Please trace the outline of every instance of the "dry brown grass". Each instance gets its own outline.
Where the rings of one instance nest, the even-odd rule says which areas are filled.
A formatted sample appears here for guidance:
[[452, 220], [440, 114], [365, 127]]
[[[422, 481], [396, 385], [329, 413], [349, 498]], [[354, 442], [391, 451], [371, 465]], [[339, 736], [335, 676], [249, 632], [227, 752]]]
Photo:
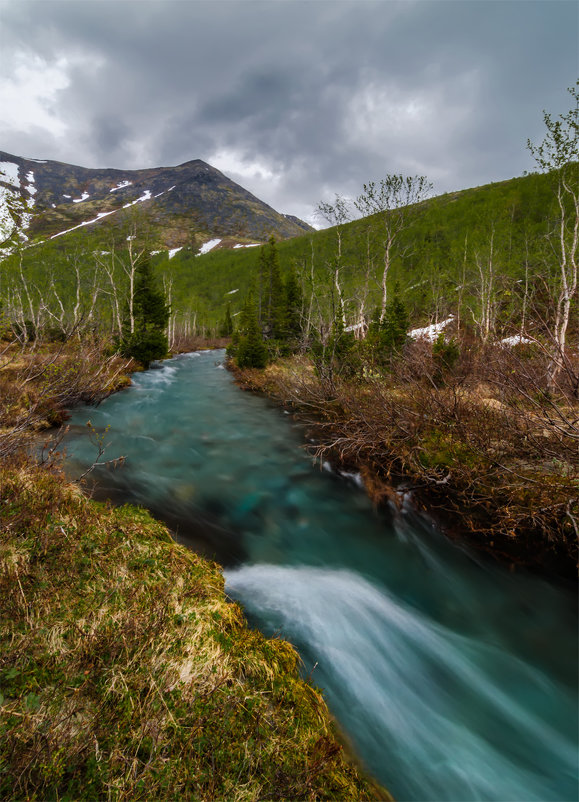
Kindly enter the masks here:
[[21, 449], [35, 432], [62, 423], [66, 418], [66, 409], [82, 402], [97, 402], [130, 382], [126, 374], [137, 367], [130, 361], [111, 354], [109, 344], [99, 339], [81, 341], [73, 339], [65, 343], [29, 344], [22, 346], [15, 342], [4, 344], [0, 351], [0, 460], [8, 457]]
[[393, 486], [413, 495], [415, 502], [435, 514], [451, 535], [463, 537], [502, 560], [568, 576], [576, 576], [579, 511], [579, 409], [572, 384], [563, 373], [557, 393], [546, 389], [547, 365], [542, 353], [529, 350], [517, 353], [505, 348], [463, 348], [460, 362], [451, 370], [440, 370], [427, 343], [415, 343], [385, 371], [360, 363], [357, 375], [324, 377], [305, 356], [275, 363], [264, 371], [237, 371], [240, 385], [266, 392], [298, 410], [318, 443], [312, 450], [319, 458], [329, 458], [362, 469], [368, 490], [377, 501], [394, 497]]

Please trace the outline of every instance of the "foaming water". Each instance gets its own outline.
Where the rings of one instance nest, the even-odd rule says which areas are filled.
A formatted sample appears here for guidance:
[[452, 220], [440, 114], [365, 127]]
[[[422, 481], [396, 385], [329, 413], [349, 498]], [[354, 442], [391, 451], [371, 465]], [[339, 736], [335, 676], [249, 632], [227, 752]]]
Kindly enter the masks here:
[[226, 565], [227, 592], [243, 603], [253, 624], [291, 640], [302, 653], [305, 674], [323, 688], [331, 708], [370, 770], [401, 800], [571, 800], [577, 797], [577, 617], [572, 595], [536, 577], [509, 574], [489, 564], [480, 563], [448, 542], [429, 521], [406, 507], [401, 513], [377, 512], [358, 485], [360, 478], [314, 467], [302, 448], [304, 430], [266, 400], [240, 391], [223, 368], [221, 351], [182, 356], [133, 378], [133, 386], [109, 398], [100, 407], [75, 410], [67, 447], [69, 473], [76, 476], [97, 456], [86, 435], [86, 420], [105, 435], [109, 460], [124, 454], [127, 462], [117, 470], [95, 469], [95, 496], [143, 504], [169, 523], [183, 542]]
[[576, 786], [574, 776], [576, 761], [573, 726], [563, 733], [559, 727], [569, 705], [575, 704], [572, 692], [501, 648], [456, 633], [432, 621], [358, 575], [347, 571], [259, 565], [226, 572], [228, 592], [242, 600], [250, 616], [271, 634], [281, 632], [298, 646], [308, 666], [315, 666], [312, 679], [327, 690], [340, 719], [372, 771], [383, 778], [398, 798], [435, 800], [492, 799], [535, 800], [572, 799]]

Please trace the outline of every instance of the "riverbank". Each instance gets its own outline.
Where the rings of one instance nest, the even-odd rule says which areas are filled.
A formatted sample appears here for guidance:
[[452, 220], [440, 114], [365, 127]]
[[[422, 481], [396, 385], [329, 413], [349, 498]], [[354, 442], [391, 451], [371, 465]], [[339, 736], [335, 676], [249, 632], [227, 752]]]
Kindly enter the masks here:
[[3, 799], [56, 798], [173, 799], [177, 795], [190, 799], [355, 799], [384, 798], [347, 762], [322, 697], [298, 675], [299, 657], [291, 645], [248, 629], [240, 608], [226, 599], [220, 568], [175, 543], [167, 529], [141, 509], [95, 504], [62, 480], [62, 475], [19, 462], [0, 470], [2, 540], [0, 562], [1, 631], [1, 752], [0, 795]]
[[[333, 375], [331, 382], [321, 378], [306, 356], [279, 360], [262, 370], [233, 368], [239, 387], [264, 393], [295, 411], [307, 427], [314, 444], [309, 450], [322, 461], [328, 459], [346, 471], [359, 471], [369, 495], [377, 503], [411, 501], [417, 508], [427, 510], [450, 538], [466, 543], [512, 569], [523, 567], [547, 576], [573, 580], [577, 577], [577, 538], [579, 471], [575, 433], [550, 409], [539, 415], [537, 404], [523, 405], [507, 395], [507, 388], [465, 380], [463, 375], [440, 384], [392, 375], [354, 380]], [[573, 407], [563, 411], [572, 422]]]
[[85, 498], [78, 486], [65, 482], [54, 453], [42, 468], [21, 456], [29, 441], [50, 424], [60, 422], [74, 402], [97, 401], [128, 384], [131, 364], [86, 343], [64, 348], [5, 348], [0, 366], [0, 392], [3, 414], [0, 438], [0, 796], [4, 799], [202, 799], [206, 800], [309, 799], [390, 799], [349, 762], [322, 696], [299, 677], [300, 659], [291, 645], [249, 629], [240, 608], [226, 597], [221, 569], [175, 542], [167, 529], [140, 508], [103, 505]]

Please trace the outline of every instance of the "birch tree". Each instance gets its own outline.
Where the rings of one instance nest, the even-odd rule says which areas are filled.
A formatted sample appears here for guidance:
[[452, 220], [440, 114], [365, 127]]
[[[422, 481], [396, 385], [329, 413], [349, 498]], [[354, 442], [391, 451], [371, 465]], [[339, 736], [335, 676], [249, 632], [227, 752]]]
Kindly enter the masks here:
[[352, 219], [348, 202], [345, 198], [336, 193], [334, 205], [323, 201], [319, 202], [316, 208], [316, 215], [324, 219], [328, 224], [334, 228], [336, 239], [336, 251], [331, 265], [333, 274], [334, 285], [338, 299], [338, 315], [342, 324], [346, 325], [345, 305], [342, 285], [341, 274], [343, 267], [343, 226]]
[[555, 193], [558, 216], [557, 225], [550, 238], [552, 249], [558, 263], [558, 273], [555, 292], [555, 319], [553, 329], [554, 351], [549, 373], [550, 384], [554, 383], [565, 362], [566, 341], [572, 306], [577, 297], [578, 279], [577, 254], [579, 235], [579, 81], [568, 90], [573, 100], [572, 108], [556, 120], [547, 112], [542, 112], [547, 134], [538, 146], [528, 140], [527, 145], [539, 168], [544, 171], [553, 171], [555, 179]]
[[412, 219], [410, 207], [423, 201], [431, 194], [433, 186], [425, 176], [404, 176], [400, 174], [389, 174], [378, 183], [372, 182], [363, 185], [363, 191], [355, 201], [356, 209], [365, 217], [375, 215], [376, 227], [381, 231], [382, 247], [382, 271], [381, 284], [382, 296], [380, 322], [384, 320], [387, 304], [387, 280], [395, 250], [401, 234], [409, 225]]

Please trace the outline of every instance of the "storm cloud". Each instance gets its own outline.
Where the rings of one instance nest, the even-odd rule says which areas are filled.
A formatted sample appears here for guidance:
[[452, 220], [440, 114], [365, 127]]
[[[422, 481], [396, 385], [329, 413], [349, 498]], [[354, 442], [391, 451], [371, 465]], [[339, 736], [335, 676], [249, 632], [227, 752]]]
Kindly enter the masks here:
[[315, 203], [336, 193], [354, 197], [364, 183], [394, 172], [426, 174], [441, 193], [511, 177], [534, 167], [524, 144], [543, 137], [542, 109], [558, 114], [570, 106], [565, 89], [576, 81], [578, 58], [578, 6], [565, 0], [518, 0], [510, 2], [424, 0], [399, 2], [246, 0], [209, 2], [181, 0], [12, 0], [0, 3], [0, 148], [23, 156], [64, 161], [90, 167], [138, 168], [174, 164], [201, 157], [279, 210], [311, 220]]

